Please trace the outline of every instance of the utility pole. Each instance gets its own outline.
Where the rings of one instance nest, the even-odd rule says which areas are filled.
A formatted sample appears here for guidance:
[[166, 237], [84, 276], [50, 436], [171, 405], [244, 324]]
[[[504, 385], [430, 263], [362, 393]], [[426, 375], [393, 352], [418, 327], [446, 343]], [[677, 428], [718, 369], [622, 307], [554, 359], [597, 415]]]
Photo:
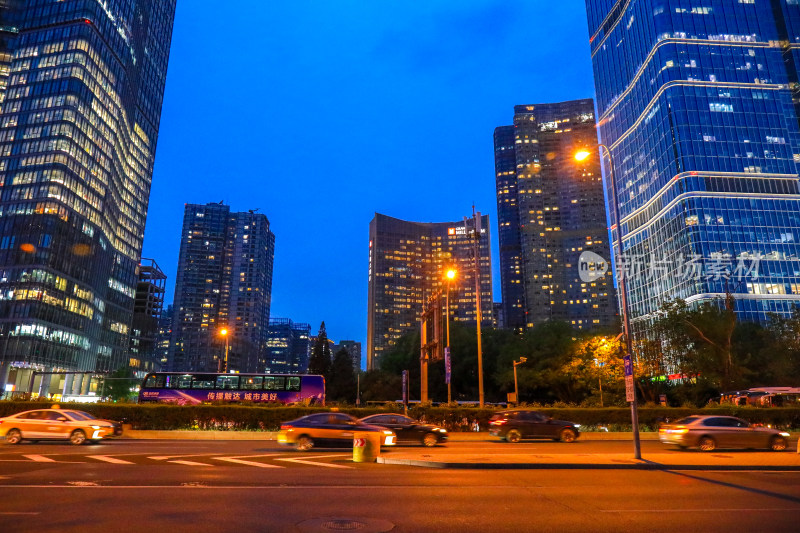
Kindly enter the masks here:
[[[479, 407], [484, 408], [484, 387], [482, 357], [482, 345], [481, 332], [482, 312], [481, 308], [480, 269], [480, 241], [481, 231], [480, 212], [476, 212], [473, 204], [473, 245], [474, 267], [475, 286], [477, 341], [478, 369], [479, 385]], [[467, 221], [465, 216], [465, 227]]]

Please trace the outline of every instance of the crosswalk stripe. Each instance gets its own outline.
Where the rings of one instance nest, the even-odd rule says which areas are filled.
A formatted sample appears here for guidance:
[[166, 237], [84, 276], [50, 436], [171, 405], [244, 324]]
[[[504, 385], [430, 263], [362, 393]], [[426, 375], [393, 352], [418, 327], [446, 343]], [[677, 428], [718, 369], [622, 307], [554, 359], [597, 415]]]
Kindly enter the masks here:
[[206, 463], [201, 463], [192, 461], [178, 460], [171, 460], [170, 463], [180, 464], [190, 466], [214, 466]]
[[244, 460], [233, 457], [215, 457], [211, 459], [217, 460], [224, 461], [246, 465], [264, 468], [285, 468], [281, 466]]
[[349, 454], [344, 455], [340, 454], [341, 455], [324, 455], [308, 457], [304, 459], [290, 458], [284, 458], [274, 459], [277, 461], [282, 461], [295, 463], [304, 464], [315, 466], [319, 466], [331, 468], [350, 469], [354, 468], [350, 466], [333, 464], [311, 461], [308, 459], [338, 457], [349, 455]]
[[118, 459], [114, 457], [101, 455], [90, 455], [86, 458], [98, 459], [97, 460], [115, 464], [126, 464], [130, 465], [135, 463], [129, 461]]
[[56, 461], [47, 457], [41, 456], [43, 455], [23, 455], [23, 457], [27, 458], [33, 461], [40, 462], [56, 462]]

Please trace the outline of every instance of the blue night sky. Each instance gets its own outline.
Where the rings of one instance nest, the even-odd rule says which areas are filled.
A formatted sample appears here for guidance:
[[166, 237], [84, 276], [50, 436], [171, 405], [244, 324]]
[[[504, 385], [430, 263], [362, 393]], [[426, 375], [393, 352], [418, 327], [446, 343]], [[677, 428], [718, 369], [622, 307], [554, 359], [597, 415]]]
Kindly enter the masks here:
[[493, 149], [493, 128], [511, 123], [514, 105], [594, 97], [584, 0], [496, 0], [406, 1], [394, 0], [242, 0], [231, 10], [225, 2], [206, 0], [178, 0], [178, 4], [145, 239], [143, 256], [154, 258], [169, 277], [167, 301], [172, 302], [184, 203], [224, 202], [237, 211], [259, 208], [269, 218], [276, 240], [271, 316], [311, 323], [313, 334], [324, 319], [330, 338], [360, 340], [366, 350], [368, 243], [368, 225], [375, 212], [422, 223], [460, 220], [473, 209], [492, 215], [494, 301], [500, 300]]

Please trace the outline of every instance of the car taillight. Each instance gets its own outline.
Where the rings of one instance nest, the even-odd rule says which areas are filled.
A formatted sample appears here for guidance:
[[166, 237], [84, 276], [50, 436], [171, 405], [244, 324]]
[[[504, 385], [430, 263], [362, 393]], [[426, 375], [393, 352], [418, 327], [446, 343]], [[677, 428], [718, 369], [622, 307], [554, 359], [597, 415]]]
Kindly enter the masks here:
[[500, 419], [498, 420], [490, 421], [490, 425], [501, 425], [507, 422], [507, 419]]
[[280, 428], [282, 430], [294, 428], [293, 427], [292, 425], [284, 424], [285, 425], [281, 425]]

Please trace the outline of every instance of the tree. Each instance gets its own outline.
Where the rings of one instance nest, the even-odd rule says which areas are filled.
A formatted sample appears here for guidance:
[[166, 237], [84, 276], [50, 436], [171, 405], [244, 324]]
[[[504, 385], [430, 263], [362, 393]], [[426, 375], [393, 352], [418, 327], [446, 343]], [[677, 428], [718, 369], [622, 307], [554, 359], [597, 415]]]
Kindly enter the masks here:
[[336, 401], [350, 403], [354, 403], [356, 395], [356, 390], [357, 386], [352, 357], [345, 348], [341, 348], [335, 355], [333, 361], [327, 381], [327, 398], [332, 401]]
[[108, 376], [103, 378], [100, 388], [101, 394], [114, 402], [132, 400], [136, 395], [135, 390], [140, 381], [136, 378], [133, 370], [129, 367], [122, 367], [113, 372]]
[[317, 337], [316, 341], [312, 349], [312, 353], [309, 360], [308, 373], [322, 375], [327, 378], [330, 372], [331, 364], [331, 352], [328, 340], [324, 321], [322, 321]]

